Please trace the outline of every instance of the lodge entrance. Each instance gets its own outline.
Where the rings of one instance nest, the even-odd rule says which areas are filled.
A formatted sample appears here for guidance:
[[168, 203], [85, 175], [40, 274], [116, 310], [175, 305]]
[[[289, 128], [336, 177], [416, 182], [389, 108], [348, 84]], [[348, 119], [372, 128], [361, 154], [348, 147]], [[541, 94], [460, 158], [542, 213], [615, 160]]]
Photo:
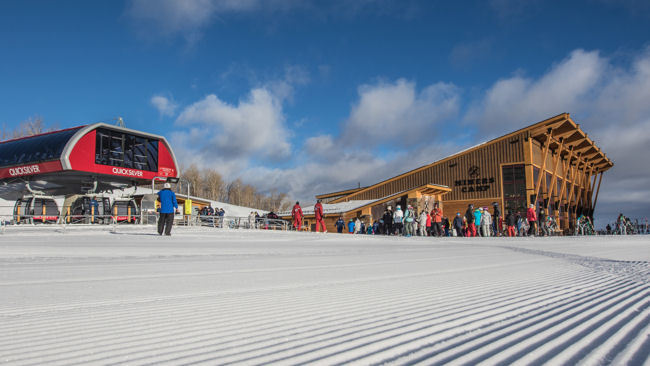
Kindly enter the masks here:
[[503, 215], [506, 215], [510, 211], [516, 214], [518, 212], [523, 215], [525, 215], [526, 209], [526, 187], [525, 170], [523, 164], [518, 164], [514, 165], [506, 165], [502, 166], [503, 197], [504, 205]]

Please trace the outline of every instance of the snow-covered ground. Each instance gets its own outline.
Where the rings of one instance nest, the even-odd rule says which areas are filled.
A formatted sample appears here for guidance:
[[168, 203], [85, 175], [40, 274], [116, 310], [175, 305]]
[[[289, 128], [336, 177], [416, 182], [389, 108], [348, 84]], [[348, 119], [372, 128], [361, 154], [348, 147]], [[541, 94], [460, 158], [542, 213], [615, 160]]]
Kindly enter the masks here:
[[9, 227], [0, 238], [0, 364], [27, 365], [127, 364], [131, 365], [196, 364], [374, 364], [383, 363], [406, 364], [595, 364], [650, 364], [650, 241], [648, 237], [541, 238], [533, 239], [392, 238], [348, 235], [184, 228], [175, 228], [172, 237], [153, 236], [151, 227], [119, 227], [115, 233], [103, 228]]

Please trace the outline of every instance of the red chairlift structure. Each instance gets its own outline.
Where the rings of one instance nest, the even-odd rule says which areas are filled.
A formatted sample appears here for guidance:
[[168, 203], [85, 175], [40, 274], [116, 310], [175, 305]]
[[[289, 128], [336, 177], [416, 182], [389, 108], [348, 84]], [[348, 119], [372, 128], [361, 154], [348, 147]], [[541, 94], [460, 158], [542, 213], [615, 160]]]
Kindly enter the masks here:
[[95, 123], [86, 125], [0, 142], [0, 197], [10, 200], [16, 200], [28, 194], [57, 195], [83, 194], [123, 189], [132, 186], [150, 184], [155, 179], [175, 182], [180, 177], [177, 162], [169, 143], [164, 137], [144, 132], [104, 123]]

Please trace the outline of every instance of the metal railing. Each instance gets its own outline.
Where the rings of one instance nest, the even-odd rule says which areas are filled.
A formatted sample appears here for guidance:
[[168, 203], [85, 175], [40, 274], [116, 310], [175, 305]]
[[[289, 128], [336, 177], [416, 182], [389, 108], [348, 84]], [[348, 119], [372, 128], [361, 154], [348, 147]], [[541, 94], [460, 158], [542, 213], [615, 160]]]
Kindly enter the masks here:
[[[0, 215], [0, 233], [4, 233], [7, 227], [32, 226], [51, 226], [65, 229], [66, 226], [85, 225], [106, 225], [115, 228], [122, 225], [154, 225], [158, 223], [159, 213], [155, 211], [142, 211], [137, 214], [131, 214], [130, 209], [123, 215], [113, 214], [109, 215], [87, 214], [72, 214], [69, 206], [64, 208], [56, 214], [43, 211], [37, 214], [38, 208], [27, 214], [22, 213], [18, 210], [12, 214]], [[253, 219], [247, 217], [208, 215], [191, 215], [177, 214], [174, 219], [174, 224], [181, 226], [198, 226], [218, 228], [243, 229], [289, 230], [291, 224], [285, 220], [260, 217]], [[9, 207], [0, 207], [6, 211], [14, 211], [14, 206]]]

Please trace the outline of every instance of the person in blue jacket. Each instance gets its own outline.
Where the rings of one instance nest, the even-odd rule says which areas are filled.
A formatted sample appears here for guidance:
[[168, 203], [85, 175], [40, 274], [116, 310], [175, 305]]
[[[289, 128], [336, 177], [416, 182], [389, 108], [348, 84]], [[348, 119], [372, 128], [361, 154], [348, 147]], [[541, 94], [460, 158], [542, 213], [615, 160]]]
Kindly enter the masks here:
[[349, 223], [348, 224], [348, 230], [349, 234], [354, 234], [355, 230], [355, 223], [353, 219], [350, 219]]
[[171, 235], [171, 230], [173, 223], [175, 212], [178, 212], [178, 205], [176, 197], [173, 191], [171, 191], [171, 186], [169, 183], [165, 183], [163, 189], [157, 193], [160, 204], [160, 208], [159, 210], [160, 216], [158, 222], [158, 231], [159, 235], [163, 235], [163, 230], [166, 236]]

